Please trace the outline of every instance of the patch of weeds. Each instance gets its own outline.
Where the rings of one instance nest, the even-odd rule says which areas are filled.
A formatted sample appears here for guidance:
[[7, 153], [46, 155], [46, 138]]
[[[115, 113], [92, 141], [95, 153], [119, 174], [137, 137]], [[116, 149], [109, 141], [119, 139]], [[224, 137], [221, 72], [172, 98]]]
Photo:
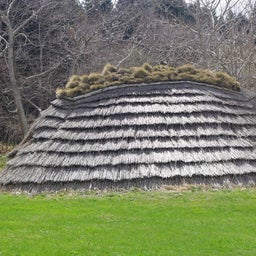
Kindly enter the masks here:
[[7, 158], [6, 155], [0, 155], [0, 170], [1, 170], [6, 166], [6, 162]]

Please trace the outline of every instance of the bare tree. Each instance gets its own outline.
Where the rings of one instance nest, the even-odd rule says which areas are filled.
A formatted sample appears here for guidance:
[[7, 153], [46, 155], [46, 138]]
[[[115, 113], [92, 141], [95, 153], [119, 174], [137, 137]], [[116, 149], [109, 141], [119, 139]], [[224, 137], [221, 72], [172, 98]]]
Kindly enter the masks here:
[[[76, 47], [71, 32], [73, 28], [72, 25], [74, 17], [80, 17], [78, 5], [75, 0], [70, 0], [63, 3], [55, 0], [46, 0], [34, 1], [26, 0], [22, 1], [14, 0], [9, 1], [0, 1], [0, 59], [1, 69], [5, 70], [4, 66], [6, 65], [8, 74], [8, 78], [1, 82], [5, 85], [4, 94], [9, 96], [9, 89], [11, 91], [22, 132], [24, 137], [29, 128], [28, 119], [28, 114], [31, 112], [30, 107], [39, 112], [42, 104], [38, 101], [48, 102], [46, 95], [54, 93], [55, 87], [48, 85], [52, 82], [51, 77], [54, 77], [55, 73], [65, 74], [64, 77], [66, 79], [68, 75], [66, 70], [70, 69], [71, 58], [69, 53], [71, 49]], [[59, 75], [59, 81], [56, 77], [55, 82], [60, 81], [59, 86], [63, 82], [63, 76]], [[40, 94], [45, 96], [43, 100]], [[14, 108], [9, 112], [14, 112]]]
[[[57, 86], [64, 86], [70, 75], [86, 73], [93, 71], [100, 71], [105, 64], [110, 62], [118, 66], [128, 66], [139, 65], [146, 61], [152, 64], [164, 63], [175, 66], [187, 63], [192, 63], [199, 67], [225, 71], [237, 77], [242, 84], [250, 86], [255, 82], [256, 55], [255, 38], [255, 3], [248, 1], [243, 7], [239, 7], [240, 14], [232, 12], [238, 1], [226, 0], [225, 5], [219, 0], [197, 0], [188, 3], [181, 1], [151, 0], [115, 1], [116, 5], [112, 4], [110, 0], [86, 0], [83, 7], [75, 0], [60, 1], [56, 0], [21, 0], [0, 0], [0, 69], [3, 74], [0, 78], [1, 113], [9, 113], [14, 116], [13, 112], [17, 109], [24, 134], [27, 129], [26, 119], [34, 119], [42, 109], [46, 108], [54, 97], [54, 92]], [[8, 130], [2, 127], [0, 121], [0, 131]], [[13, 109], [12, 97], [16, 103]], [[3, 117], [3, 122], [7, 122], [8, 118]]]
[[22, 99], [19, 86], [17, 80], [15, 70], [15, 60], [14, 51], [15, 41], [18, 36], [27, 36], [20, 32], [33, 18], [40, 13], [42, 9], [46, 7], [46, 4], [43, 4], [39, 7], [31, 12], [29, 16], [24, 18], [20, 22], [15, 24], [12, 20], [12, 13], [15, 3], [16, 5], [17, 0], [12, 0], [5, 6], [5, 10], [0, 10], [0, 15], [2, 22], [6, 25], [7, 29], [6, 30], [6, 34], [2, 34], [1, 37], [2, 41], [4, 41], [5, 45], [4, 50], [3, 48], [2, 54], [7, 50], [7, 63], [12, 93], [22, 129], [23, 135], [25, 135], [29, 128], [24, 109], [22, 102]]

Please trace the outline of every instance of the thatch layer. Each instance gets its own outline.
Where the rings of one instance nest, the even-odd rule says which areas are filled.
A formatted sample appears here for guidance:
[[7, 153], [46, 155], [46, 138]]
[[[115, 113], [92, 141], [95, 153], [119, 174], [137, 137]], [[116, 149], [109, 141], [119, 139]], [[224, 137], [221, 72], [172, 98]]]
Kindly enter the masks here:
[[0, 184], [5, 188], [21, 187], [39, 190], [50, 188], [98, 188], [118, 186], [129, 186], [136, 185], [152, 187], [160, 183], [171, 184], [175, 181], [179, 182], [184, 181], [200, 180], [207, 183], [211, 181], [221, 184], [226, 181], [255, 184], [256, 164], [256, 114], [255, 107], [245, 94], [225, 90], [214, 87], [191, 82], [173, 83], [168, 82], [148, 85], [130, 86], [123, 86], [116, 88], [109, 88], [72, 99], [56, 99], [49, 108], [43, 112], [41, 117], [34, 123], [30, 140], [17, 149], [16, 156], [8, 161], [7, 167], [0, 175]]
[[186, 177], [176, 176], [169, 179], [164, 179], [160, 177], [144, 178], [128, 180], [129, 179], [117, 181], [109, 180], [105, 180], [100, 182], [97, 180], [83, 181], [61, 182], [55, 182], [51, 181], [42, 183], [33, 183], [29, 182], [17, 183], [9, 183], [4, 186], [4, 190], [21, 191], [28, 191], [31, 193], [35, 193], [48, 191], [69, 190], [76, 190], [83, 191], [95, 189], [99, 189], [103, 190], [105, 189], [122, 190], [137, 187], [147, 190], [150, 189], [156, 189], [164, 187], [168, 189], [174, 189], [173, 186], [181, 185], [187, 184], [195, 186], [203, 186], [207, 185], [213, 188], [227, 188], [229, 189], [235, 186], [254, 186], [256, 185], [256, 177], [254, 173], [249, 173], [245, 175], [237, 175], [237, 174], [217, 176], [207, 176], [199, 175], [190, 177]]

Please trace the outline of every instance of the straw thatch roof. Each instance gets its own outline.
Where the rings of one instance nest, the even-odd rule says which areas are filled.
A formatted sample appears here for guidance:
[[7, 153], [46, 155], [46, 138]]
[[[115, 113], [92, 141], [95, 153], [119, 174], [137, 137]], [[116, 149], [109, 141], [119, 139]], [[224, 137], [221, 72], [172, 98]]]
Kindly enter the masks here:
[[133, 186], [152, 187], [162, 184], [179, 184], [183, 182], [196, 183], [216, 183], [221, 184], [227, 182], [252, 184], [256, 183], [256, 111], [252, 100], [242, 92], [236, 92], [193, 82], [164, 82], [147, 85], [127, 85], [107, 88], [74, 98], [58, 99], [53, 101], [51, 105], [34, 124], [30, 135], [24, 143], [17, 148], [4, 171], [0, 175], [0, 182], [3, 188], [42, 189], [77, 188], [81, 189], [113, 187], [128, 187]]

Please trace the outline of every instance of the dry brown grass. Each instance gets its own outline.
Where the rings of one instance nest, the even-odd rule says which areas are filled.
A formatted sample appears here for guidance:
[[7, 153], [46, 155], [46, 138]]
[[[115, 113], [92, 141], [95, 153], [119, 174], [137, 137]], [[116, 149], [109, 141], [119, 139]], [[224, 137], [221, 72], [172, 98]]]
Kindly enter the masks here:
[[110, 64], [106, 65], [101, 73], [92, 73], [88, 75], [78, 76], [76, 75], [71, 77], [65, 88], [59, 88], [55, 91], [58, 97], [74, 97], [96, 90], [115, 85], [142, 83], [148, 83], [164, 81], [194, 81], [213, 85], [237, 91], [240, 91], [240, 86], [234, 77], [222, 72], [217, 72], [215, 73], [209, 70], [196, 69], [193, 65], [188, 64], [174, 68], [166, 65], [157, 65], [153, 67], [147, 63], [145, 63], [139, 67], [131, 67], [130, 69], [120, 68], [119, 69]]

